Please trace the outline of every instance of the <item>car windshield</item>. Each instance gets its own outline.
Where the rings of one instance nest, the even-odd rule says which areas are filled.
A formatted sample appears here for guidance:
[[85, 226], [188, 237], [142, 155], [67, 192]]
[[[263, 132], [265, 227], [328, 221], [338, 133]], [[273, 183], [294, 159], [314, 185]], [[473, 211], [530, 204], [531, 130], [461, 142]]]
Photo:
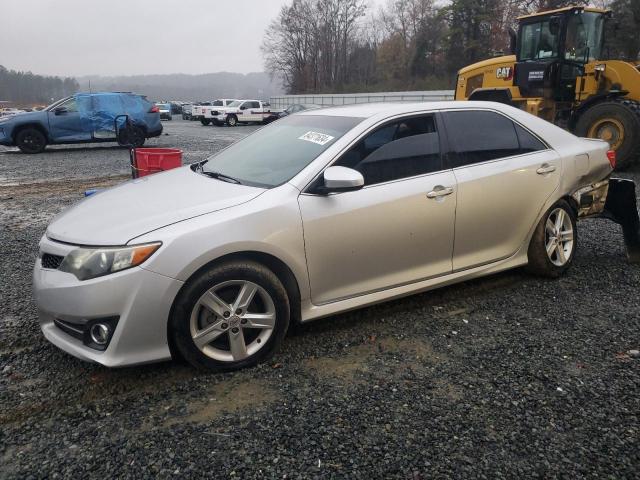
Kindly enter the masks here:
[[259, 130], [208, 159], [203, 168], [204, 172], [221, 174], [236, 179], [243, 184], [267, 188], [271, 188], [287, 182], [309, 164], [347, 132], [363, 120], [362, 118], [329, 116], [304, 116], [287, 117]]
[[236, 107], [240, 106], [242, 102], [238, 100], [237, 100], [228, 104], [229, 107]]

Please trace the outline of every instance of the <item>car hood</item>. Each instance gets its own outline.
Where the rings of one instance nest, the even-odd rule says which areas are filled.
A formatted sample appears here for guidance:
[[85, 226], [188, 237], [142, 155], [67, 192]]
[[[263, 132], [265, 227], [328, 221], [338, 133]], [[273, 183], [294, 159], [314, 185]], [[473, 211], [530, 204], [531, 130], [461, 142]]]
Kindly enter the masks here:
[[13, 121], [20, 121], [41, 120], [47, 116], [47, 112], [41, 111], [36, 111], [32, 112], [26, 112], [14, 114], [9, 115], [4, 117], [0, 117], [0, 125], [9, 123]]
[[47, 230], [47, 236], [51, 239], [79, 245], [123, 245], [138, 236], [168, 225], [244, 203], [260, 195], [264, 189], [229, 183], [198, 174], [188, 166], [130, 181], [123, 184], [97, 193], [83, 200], [54, 218]]

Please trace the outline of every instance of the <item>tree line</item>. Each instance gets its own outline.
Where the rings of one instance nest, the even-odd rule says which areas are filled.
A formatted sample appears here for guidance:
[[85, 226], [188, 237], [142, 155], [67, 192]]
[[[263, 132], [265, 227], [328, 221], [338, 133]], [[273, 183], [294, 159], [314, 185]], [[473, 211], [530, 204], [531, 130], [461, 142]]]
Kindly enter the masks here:
[[45, 105], [50, 103], [54, 100], [59, 99], [77, 92], [79, 88], [78, 82], [73, 78], [68, 77], [64, 78], [53, 76], [43, 76], [34, 74], [30, 72], [25, 72], [10, 70], [0, 65], [0, 101], [10, 101], [18, 105]]
[[[524, 14], [571, 5], [588, 5], [590, 0], [451, 0], [445, 3], [437, 0], [388, 0], [387, 4], [375, 11], [368, 0], [292, 0], [268, 26], [262, 44], [266, 70], [275, 77], [281, 78], [288, 93], [310, 93], [441, 89], [453, 88], [456, 73], [461, 67], [509, 51], [508, 29], [517, 26], [517, 17]], [[640, 0], [598, 0], [593, 6], [612, 8], [615, 17], [609, 23], [607, 52], [610, 58], [637, 60], [640, 49]]]

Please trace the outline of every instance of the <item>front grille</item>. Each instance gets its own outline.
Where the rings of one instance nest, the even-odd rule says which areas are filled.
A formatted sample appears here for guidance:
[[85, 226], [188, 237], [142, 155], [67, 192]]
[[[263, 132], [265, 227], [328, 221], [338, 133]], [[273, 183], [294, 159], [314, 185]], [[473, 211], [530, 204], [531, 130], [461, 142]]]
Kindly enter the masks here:
[[42, 257], [41, 262], [43, 268], [52, 269], [58, 269], [64, 258], [62, 256], [45, 253]]
[[63, 331], [71, 336], [80, 340], [83, 340], [84, 336], [84, 326], [80, 324], [76, 324], [66, 321], [61, 320], [56, 318], [54, 320], [54, 324]]

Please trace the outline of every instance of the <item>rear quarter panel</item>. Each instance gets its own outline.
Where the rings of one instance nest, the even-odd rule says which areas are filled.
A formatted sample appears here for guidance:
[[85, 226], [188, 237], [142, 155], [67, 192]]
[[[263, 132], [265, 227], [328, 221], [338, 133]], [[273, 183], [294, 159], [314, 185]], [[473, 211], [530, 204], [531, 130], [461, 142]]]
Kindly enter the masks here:
[[602, 180], [608, 177], [612, 170], [606, 154], [609, 149], [608, 143], [601, 140], [580, 138], [565, 130], [544, 120], [513, 107], [506, 106], [504, 111], [514, 119], [525, 125], [544, 140], [561, 157], [562, 173], [560, 185], [550, 200], [552, 204], [560, 198], [573, 194], [578, 189]]

